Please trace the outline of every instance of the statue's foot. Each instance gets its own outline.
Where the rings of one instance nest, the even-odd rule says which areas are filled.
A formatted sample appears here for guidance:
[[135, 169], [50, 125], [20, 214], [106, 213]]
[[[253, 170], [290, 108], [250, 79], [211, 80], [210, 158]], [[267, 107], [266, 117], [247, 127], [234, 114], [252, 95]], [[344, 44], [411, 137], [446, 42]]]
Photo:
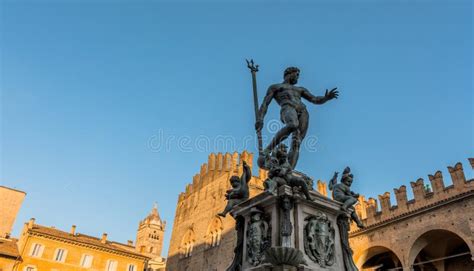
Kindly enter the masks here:
[[261, 168], [265, 168], [267, 167], [266, 163], [270, 154], [270, 151], [266, 149], [259, 153], [259, 155], [257, 161], [257, 165]]
[[227, 215], [224, 213], [218, 213], [218, 216], [224, 217]]
[[357, 224], [358, 228], [362, 229], [366, 227], [365, 226], [362, 222], [358, 222]]
[[275, 195], [276, 197], [277, 193], [276, 190], [271, 191], [273, 190], [266, 190], [265, 193], [267, 193], [269, 195]]
[[348, 208], [344, 205], [342, 205], [341, 208], [342, 211], [347, 212], [348, 210]]

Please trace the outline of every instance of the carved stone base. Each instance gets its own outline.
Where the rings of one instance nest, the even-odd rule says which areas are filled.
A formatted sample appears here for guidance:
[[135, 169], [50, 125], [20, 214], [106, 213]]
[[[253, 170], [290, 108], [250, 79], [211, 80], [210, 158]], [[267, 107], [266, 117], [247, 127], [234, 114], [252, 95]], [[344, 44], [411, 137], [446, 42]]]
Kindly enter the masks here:
[[[340, 231], [337, 222], [337, 218], [341, 213], [341, 204], [314, 191], [309, 192], [313, 200], [309, 201], [297, 191], [285, 185], [278, 188], [277, 194], [262, 193], [234, 207], [231, 213], [234, 217], [241, 216], [245, 221], [242, 261], [242, 271], [309, 271], [313, 270], [338, 271], [345, 271]], [[252, 221], [256, 209], [262, 211], [260, 217], [265, 218], [267, 225], [263, 222], [261, 227], [255, 227]], [[266, 246], [265, 251], [260, 261], [255, 261], [255, 252], [259, 247], [259, 240], [262, 240], [261, 247]], [[284, 204], [289, 202], [281, 200], [286, 197], [291, 199], [291, 206]], [[261, 235], [265, 230], [269, 236]]]
[[[305, 266], [302, 266], [296, 267], [288, 265], [276, 266], [272, 266], [266, 265], [268, 266], [262, 266], [256, 267], [252, 269], [247, 269], [247, 271], [318, 271], [315, 269], [311, 269]], [[317, 269], [320, 270], [322, 269]]]
[[298, 267], [297, 266], [305, 263], [303, 253], [299, 250], [294, 248], [288, 247], [272, 247], [266, 250], [265, 255], [266, 261], [270, 263], [274, 266], [281, 266], [285, 265]]
[[263, 265], [256, 267], [248, 269], [246, 270], [249, 271], [311, 271], [313, 270], [305, 269], [300, 269], [300, 268], [289, 265], [271, 266], [273, 265], [266, 264], [268, 265]]
[[287, 265], [280, 265], [282, 266], [278, 266], [272, 267], [272, 271], [298, 271], [298, 268], [293, 266]]

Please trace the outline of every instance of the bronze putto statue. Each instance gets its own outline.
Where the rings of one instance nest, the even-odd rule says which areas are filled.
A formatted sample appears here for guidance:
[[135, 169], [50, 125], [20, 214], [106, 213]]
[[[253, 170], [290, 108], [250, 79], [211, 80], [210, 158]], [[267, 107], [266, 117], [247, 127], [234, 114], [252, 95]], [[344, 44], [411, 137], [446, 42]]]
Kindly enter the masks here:
[[234, 206], [248, 199], [249, 197], [249, 191], [248, 182], [250, 181], [252, 174], [250, 168], [244, 160], [243, 163], [243, 172], [241, 177], [236, 176], [232, 176], [229, 181], [232, 187], [231, 189], [227, 190], [225, 196], [227, 200], [227, 204], [223, 212], [217, 214], [220, 216], [225, 217], [227, 213], [231, 211]]
[[[329, 185], [329, 189], [332, 190], [333, 199], [342, 203], [341, 209], [344, 211], [348, 211], [348, 208], [353, 206], [358, 200], [359, 194], [354, 192], [350, 190], [353, 180], [353, 174], [351, 174], [350, 168], [346, 167], [343, 172], [340, 183], [337, 183], [338, 172], [335, 172], [331, 180]], [[363, 224], [354, 210], [351, 210], [351, 216], [352, 220], [356, 223], [359, 228], [364, 228]]]

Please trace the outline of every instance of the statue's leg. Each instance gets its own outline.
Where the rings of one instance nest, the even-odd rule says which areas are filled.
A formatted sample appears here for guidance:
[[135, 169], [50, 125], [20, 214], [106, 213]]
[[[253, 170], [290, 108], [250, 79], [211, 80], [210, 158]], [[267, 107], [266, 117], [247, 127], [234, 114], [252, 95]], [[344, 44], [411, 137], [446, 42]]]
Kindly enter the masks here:
[[302, 142], [306, 135], [308, 128], [309, 119], [309, 115], [306, 109], [303, 109], [301, 113], [299, 114], [298, 123], [298, 129], [294, 132], [293, 133], [291, 147], [289, 154], [289, 162], [293, 169], [295, 168], [299, 157], [299, 150]]
[[280, 177], [276, 177], [275, 180], [278, 186], [285, 185], [287, 184], [286, 180], [284, 178]]
[[304, 180], [304, 179], [296, 177], [292, 177], [289, 183], [290, 183], [290, 186], [295, 186], [299, 187], [305, 196], [307, 200], [313, 201], [309, 193], [309, 191], [305, 181]]
[[277, 132], [270, 144], [266, 147], [265, 151], [270, 151], [272, 150], [292, 133], [297, 130], [299, 125], [298, 116], [296, 110], [291, 106], [286, 105], [282, 107], [281, 112], [281, 119], [285, 126]]
[[223, 212], [217, 214], [220, 215], [218, 216], [225, 217], [228, 212], [230, 212], [234, 205], [235, 205], [233, 201], [231, 200], [230, 199], [227, 203], [227, 204]]
[[306, 198], [306, 199], [311, 201], [313, 200], [310, 195], [309, 192], [308, 188], [305, 181], [301, 179], [299, 182], [300, 182], [300, 185], [301, 189], [303, 192]]
[[349, 198], [345, 200], [342, 207], [340, 207], [344, 210], [347, 210], [348, 208], [356, 203], [357, 203], [357, 199], [353, 197], [347, 197]]
[[264, 181], [264, 185], [265, 191], [266, 192], [270, 194], [275, 194], [275, 192], [277, 189], [277, 182], [275, 181], [275, 177], [272, 179], [268, 179]]
[[363, 224], [355, 211], [354, 210], [351, 214], [351, 217], [354, 222], [356, 222], [356, 223], [359, 228], [363, 228], [365, 227], [364, 224]]

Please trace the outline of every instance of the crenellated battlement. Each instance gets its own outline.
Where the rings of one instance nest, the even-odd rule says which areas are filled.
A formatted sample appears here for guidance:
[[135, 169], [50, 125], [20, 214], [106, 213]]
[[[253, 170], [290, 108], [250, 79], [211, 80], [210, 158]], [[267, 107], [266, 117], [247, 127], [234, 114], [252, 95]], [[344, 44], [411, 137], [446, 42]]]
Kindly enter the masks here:
[[[452, 166], [447, 167], [452, 181], [452, 185], [445, 186], [443, 173], [439, 170], [432, 174], [428, 174], [429, 183], [422, 178], [419, 178], [415, 181], [410, 182], [413, 195], [413, 199], [409, 200], [407, 194], [407, 187], [405, 184], [393, 189], [395, 202], [392, 202], [391, 193], [387, 191], [376, 198], [371, 197], [366, 200], [365, 196], [361, 195], [355, 209], [359, 216], [367, 226], [377, 224], [436, 204], [460, 196], [469, 192], [474, 192], [474, 179], [466, 180], [462, 164], [459, 162]], [[242, 172], [242, 164], [244, 160], [252, 168], [253, 154], [245, 151], [240, 154], [236, 152], [232, 153], [211, 153], [208, 157], [208, 162], [202, 165], [199, 173], [193, 176], [192, 184], [187, 185], [185, 191], [179, 195], [178, 204], [186, 202], [184, 205], [189, 207], [194, 204], [195, 198], [194, 193], [199, 198], [199, 191], [211, 183], [218, 182], [220, 197], [229, 188], [228, 180], [232, 175], [236, 175], [240, 176]], [[251, 186], [261, 186], [263, 180], [267, 179], [267, 171], [259, 169], [259, 176], [252, 176], [250, 183]], [[320, 194], [328, 196], [327, 184], [319, 179], [315, 187]], [[470, 165], [474, 170], [474, 158], [469, 158]], [[189, 201], [185, 200], [191, 197]]]
[[327, 184], [324, 182], [320, 180], [318, 180], [317, 183], [317, 191], [324, 196], [328, 197], [327, 188]]
[[[201, 165], [199, 173], [193, 176], [192, 183], [187, 185], [184, 193], [180, 193], [178, 202], [181, 202], [187, 198], [193, 193], [198, 191], [210, 183], [215, 181], [224, 175], [228, 178], [233, 175], [238, 175], [242, 174], [242, 165], [244, 160], [252, 169], [253, 161], [253, 154], [246, 151], [243, 151], [240, 155], [238, 152], [221, 154], [223, 153], [211, 153], [208, 157], [208, 162]], [[266, 174], [265, 170], [259, 170], [260, 178], [265, 178]]]
[[[408, 201], [407, 194], [407, 187], [404, 185], [394, 189], [394, 194], [397, 205], [391, 205], [391, 194], [386, 192], [378, 196], [379, 204], [375, 198], [369, 198], [366, 202], [365, 197], [360, 196], [359, 200], [359, 204], [355, 206], [356, 211], [363, 220], [366, 225], [369, 226], [393, 219], [401, 216], [405, 214], [411, 213], [436, 204], [454, 199], [470, 192], [474, 192], [474, 179], [466, 180], [462, 164], [459, 162], [452, 166], [447, 167], [449, 171], [453, 185], [445, 186], [442, 172], [438, 170], [433, 175], [429, 174], [428, 178], [430, 182], [430, 186], [426, 186], [423, 178], [419, 178], [415, 181], [410, 183], [414, 198]], [[469, 158], [470, 165], [474, 170], [474, 158]], [[354, 226], [352, 230], [357, 230]]]

